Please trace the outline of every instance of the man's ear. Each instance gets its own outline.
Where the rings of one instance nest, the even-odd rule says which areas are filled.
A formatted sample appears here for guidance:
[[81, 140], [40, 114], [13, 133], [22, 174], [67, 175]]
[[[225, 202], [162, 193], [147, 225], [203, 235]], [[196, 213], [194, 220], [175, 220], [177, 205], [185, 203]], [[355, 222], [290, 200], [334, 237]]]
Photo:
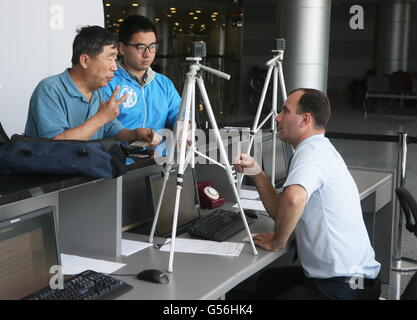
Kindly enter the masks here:
[[307, 112], [303, 114], [303, 116], [302, 120], [300, 124], [300, 126], [308, 126], [312, 124], [313, 124], [314, 120], [311, 114]]
[[79, 60], [80, 64], [82, 68], [87, 69], [89, 65], [90, 61], [91, 58], [86, 54], [81, 54]]
[[126, 46], [125, 45], [123, 42], [119, 42], [118, 46], [118, 50], [119, 54], [123, 56], [124, 55], [125, 55]]

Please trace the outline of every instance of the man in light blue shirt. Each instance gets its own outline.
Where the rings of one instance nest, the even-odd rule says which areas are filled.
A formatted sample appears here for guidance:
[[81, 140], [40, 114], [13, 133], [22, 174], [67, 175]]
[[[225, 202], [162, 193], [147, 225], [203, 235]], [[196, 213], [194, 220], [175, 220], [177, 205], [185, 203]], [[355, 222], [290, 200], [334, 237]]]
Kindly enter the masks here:
[[267, 250], [278, 250], [284, 248], [293, 231], [297, 242], [298, 255], [301, 265], [267, 270], [259, 277], [258, 284], [259, 295], [265, 298], [294, 299], [378, 299], [380, 292], [380, 284], [379, 277], [380, 265], [376, 260], [363, 220], [358, 189], [343, 160], [328, 139], [324, 137], [325, 128], [330, 117], [330, 105], [328, 99], [322, 92], [312, 89], [297, 89], [290, 94], [276, 120], [278, 124], [280, 139], [289, 143], [295, 148], [287, 179], [283, 187], [283, 192], [278, 194], [256, 162], [249, 155], [241, 155], [240, 161], [236, 166], [237, 171], [249, 174], [255, 183], [268, 214], [276, 221], [274, 232], [261, 234], [254, 237], [255, 244]]
[[150, 128], [156, 131], [166, 127], [174, 129], [179, 109], [181, 99], [171, 80], [165, 76], [152, 70], [151, 65], [153, 63], [158, 47], [157, 36], [155, 27], [149, 19], [140, 15], [134, 15], [126, 18], [121, 24], [119, 30], [119, 51], [122, 57], [119, 61], [112, 81], [105, 87], [101, 91], [109, 98], [117, 85], [121, 87], [118, 97], [120, 97], [127, 93], [131, 94], [120, 106], [120, 111], [118, 119], [125, 128]]
[[116, 118], [119, 113], [119, 105], [128, 98], [128, 93], [116, 99], [119, 90], [117, 86], [108, 100], [98, 89], [106, 85], [113, 78], [116, 65], [117, 47], [113, 36], [100, 26], [83, 27], [75, 38], [73, 44], [72, 67], [60, 74], [44, 79], [39, 83], [31, 97], [28, 116], [25, 131], [25, 135], [57, 139], [66, 139], [83, 140], [105, 138], [112, 138], [125, 141], [129, 143], [135, 141], [146, 141], [155, 147], [162, 138], [150, 129], [125, 129]]

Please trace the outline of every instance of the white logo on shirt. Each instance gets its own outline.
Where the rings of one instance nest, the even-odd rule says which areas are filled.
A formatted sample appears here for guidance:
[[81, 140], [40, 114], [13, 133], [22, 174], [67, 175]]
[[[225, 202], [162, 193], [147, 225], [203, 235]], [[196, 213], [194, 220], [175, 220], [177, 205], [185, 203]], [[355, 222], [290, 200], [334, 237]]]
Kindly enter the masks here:
[[123, 107], [123, 109], [127, 109], [131, 108], [135, 105], [136, 105], [138, 98], [138, 96], [135, 90], [129, 86], [127, 85], [123, 85], [120, 90], [118, 95], [118, 99], [119, 99], [127, 93], [129, 93], [129, 95], [122, 105]]

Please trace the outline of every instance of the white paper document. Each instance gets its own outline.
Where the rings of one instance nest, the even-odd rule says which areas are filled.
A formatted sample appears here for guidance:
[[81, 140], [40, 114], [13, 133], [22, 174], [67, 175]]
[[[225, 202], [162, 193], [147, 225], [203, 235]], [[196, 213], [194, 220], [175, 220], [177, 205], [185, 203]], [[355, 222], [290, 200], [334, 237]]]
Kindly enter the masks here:
[[110, 274], [123, 267], [126, 264], [112, 262], [108, 261], [89, 258], [77, 256], [73, 255], [61, 254], [62, 271], [64, 275], [72, 275], [80, 273], [86, 270], [91, 270], [107, 274]]
[[[261, 211], [267, 212], [266, 211], [262, 203], [262, 201], [258, 200], [241, 199], [241, 202], [243, 209], [249, 209]], [[232, 207], [238, 207], [238, 204], [236, 204]]]
[[[207, 254], [227, 256], [239, 256], [242, 249], [243, 249], [244, 243], [226, 242], [220, 242], [204, 240], [176, 238], [175, 243], [175, 252], [191, 253], [202, 254]], [[170, 251], [171, 243], [168, 243], [160, 248], [161, 251]]]
[[241, 198], [250, 199], [254, 200], [259, 198], [259, 193], [255, 190], [249, 190], [241, 189], [240, 192], [240, 196]]
[[121, 254], [124, 256], [128, 256], [134, 253], [142, 250], [152, 246], [154, 244], [146, 242], [135, 241], [124, 239], [122, 239], [121, 244]]

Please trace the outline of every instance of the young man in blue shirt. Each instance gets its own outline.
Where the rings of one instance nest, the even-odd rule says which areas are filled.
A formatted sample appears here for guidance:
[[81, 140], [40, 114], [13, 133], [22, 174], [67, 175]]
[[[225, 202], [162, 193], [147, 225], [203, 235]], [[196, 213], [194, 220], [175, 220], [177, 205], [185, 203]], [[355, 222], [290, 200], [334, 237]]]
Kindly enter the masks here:
[[119, 52], [122, 56], [117, 65], [113, 80], [101, 91], [109, 98], [116, 87], [120, 85], [120, 90], [118, 94], [118, 98], [122, 97], [125, 93], [129, 93], [129, 97], [125, 101], [120, 104], [120, 111], [118, 119], [125, 128], [134, 128], [138, 127], [149, 128], [156, 131], [163, 128], [168, 127], [174, 129], [180, 105], [181, 99], [171, 80], [165, 76], [152, 70], [151, 65], [153, 63], [158, 47], [157, 36], [155, 27], [151, 21], [145, 17], [140, 15], [133, 15], [125, 19], [121, 24], [119, 30]]
[[295, 149], [290, 165], [288, 176], [281, 193], [277, 193], [260, 167], [249, 155], [241, 155], [235, 170], [250, 175], [256, 186], [267, 212], [275, 221], [275, 228], [273, 232], [256, 235], [254, 239], [255, 244], [267, 250], [278, 250], [284, 248], [293, 232], [297, 243], [298, 255], [301, 265], [270, 269], [263, 272], [258, 279], [258, 297], [285, 299], [378, 299], [380, 292], [380, 282], [378, 276], [381, 266], [376, 260], [363, 219], [358, 189], [342, 158], [324, 134], [327, 123], [330, 117], [330, 104], [325, 94], [315, 89], [296, 89], [289, 95], [281, 111], [276, 118], [278, 125], [280, 139], [291, 144]]
[[156, 146], [160, 141], [160, 136], [150, 129], [125, 129], [116, 118], [119, 113], [119, 105], [128, 98], [128, 93], [117, 99], [116, 97], [119, 91], [119, 87], [115, 88], [108, 99], [98, 90], [109, 82], [113, 78], [116, 68], [117, 44], [111, 34], [101, 27], [97, 26], [83, 27], [75, 38], [73, 44], [72, 67], [61, 74], [46, 78], [40, 82], [32, 94], [25, 131], [26, 135], [45, 138], [82, 140], [106, 138], [113, 138], [127, 142], [144, 141]]

